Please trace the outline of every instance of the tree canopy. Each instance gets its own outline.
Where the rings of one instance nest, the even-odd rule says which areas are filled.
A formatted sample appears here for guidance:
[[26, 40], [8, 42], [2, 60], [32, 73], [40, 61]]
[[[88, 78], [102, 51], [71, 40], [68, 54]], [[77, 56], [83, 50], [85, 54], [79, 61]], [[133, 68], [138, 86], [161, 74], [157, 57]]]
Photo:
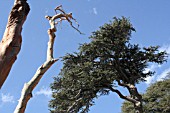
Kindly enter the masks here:
[[[143, 99], [144, 103], [143, 101], [144, 111], [146, 113], [169, 113], [170, 111], [170, 79], [165, 79], [167, 80], [157, 82], [148, 87], [146, 91], [143, 95]], [[122, 113], [134, 113], [134, 109], [132, 104], [126, 101], [123, 104], [122, 109]]]
[[[75, 113], [79, 112], [84, 113], [88, 112], [90, 106], [94, 105], [94, 99], [100, 97], [98, 96], [107, 95], [111, 92], [117, 93], [121, 98], [129, 101], [134, 103], [134, 107], [140, 111], [142, 108], [141, 102], [142, 98], [138, 92], [135, 84], [145, 81], [145, 77], [152, 76], [154, 72], [143, 72], [148, 67], [148, 63], [155, 63], [162, 64], [165, 60], [166, 52], [158, 52], [159, 46], [153, 46], [140, 48], [138, 44], [131, 44], [130, 41], [132, 33], [135, 29], [127, 18], [123, 17], [121, 18], [114, 18], [114, 20], [107, 23], [102, 26], [90, 36], [91, 42], [80, 45], [79, 51], [72, 54], [68, 54], [63, 57], [64, 66], [58, 76], [54, 78], [54, 82], [50, 85], [53, 91], [53, 99], [51, 100], [49, 105], [51, 109], [51, 113]], [[115, 87], [121, 86], [126, 88], [129, 92], [131, 96], [125, 96]]]

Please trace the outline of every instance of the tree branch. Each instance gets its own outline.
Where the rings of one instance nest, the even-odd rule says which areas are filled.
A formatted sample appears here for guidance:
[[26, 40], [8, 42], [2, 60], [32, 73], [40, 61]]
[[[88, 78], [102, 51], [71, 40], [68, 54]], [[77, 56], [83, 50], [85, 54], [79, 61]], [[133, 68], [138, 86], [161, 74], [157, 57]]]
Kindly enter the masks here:
[[69, 100], [73, 100], [79, 98], [80, 95], [82, 91], [82, 89], [80, 89], [76, 96], [72, 97], [73, 98], [68, 98]]
[[53, 50], [54, 42], [56, 35], [55, 37], [55, 33], [50, 30], [48, 30], [49, 38], [49, 40], [47, 50], [47, 61], [51, 61], [49, 60], [53, 59]]
[[111, 91], [117, 93], [118, 94], [120, 98], [124, 99], [133, 103], [137, 103], [139, 102], [134, 99], [130, 97], [126, 96], [123, 95], [119, 90], [115, 89], [114, 90], [111, 86], [109, 87], [108, 87]]
[[81, 98], [80, 98], [76, 100], [68, 109], [66, 113], [69, 113], [73, 108], [76, 104], [78, 102], [83, 99]]
[[124, 87], [129, 88], [129, 84], [126, 84], [119, 81], [121, 80], [117, 80], [119, 86], [123, 86]]
[[37, 85], [44, 74], [58, 59], [53, 59], [53, 48], [55, 36], [54, 32], [50, 29], [48, 30], [49, 40], [47, 50], [47, 59], [37, 70], [35, 74], [32, 78], [27, 84], [26, 82], [22, 90], [21, 96], [19, 100], [18, 104], [14, 112], [15, 113], [24, 113], [25, 110], [28, 102], [29, 100], [32, 96], [32, 92], [33, 90]]
[[123, 83], [118, 80], [117, 79], [118, 85], [119, 85], [127, 88], [131, 96], [135, 96], [139, 99], [141, 99], [142, 98], [140, 94], [139, 94], [137, 89], [134, 85], [128, 84]]
[[42, 65], [40, 66], [31, 80], [27, 83], [26, 82], [22, 90], [21, 96], [19, 100], [18, 104], [14, 112], [15, 113], [24, 113], [28, 102], [29, 100], [32, 96], [32, 92], [33, 90], [37, 85], [44, 74], [57, 60], [56, 59], [52, 59], [48, 61], [47, 61]]
[[[72, 20], [76, 21], [75, 22], [78, 26], [79, 28], [79, 25], [75, 18], [73, 18], [72, 13], [64, 13], [66, 12], [62, 9], [62, 5], [59, 5], [59, 6], [55, 8], [56, 15], [52, 16], [53, 17], [49, 16], [46, 16], [47, 20], [48, 19], [51, 26], [51, 30], [56, 31], [56, 29], [55, 25], [59, 23], [57, 22], [62, 22], [64, 20], [68, 21], [72, 28], [73, 28], [81, 34], [85, 34], [83, 33], [79, 30], [79, 29], [74, 26], [73, 27]], [[56, 10], [60, 10], [58, 11], [62, 12], [57, 14]], [[55, 21], [56, 19], [56, 23]]]
[[[134, 102], [134, 107], [136, 110], [141, 112], [142, 113], [143, 112], [142, 107], [142, 96], [139, 94], [137, 89], [134, 85], [130, 84], [126, 84], [121, 82], [122, 81], [117, 80], [118, 84], [119, 85], [127, 88], [131, 96], [131, 99], [136, 100], [135, 104]], [[131, 102], [130, 99], [129, 101]]]

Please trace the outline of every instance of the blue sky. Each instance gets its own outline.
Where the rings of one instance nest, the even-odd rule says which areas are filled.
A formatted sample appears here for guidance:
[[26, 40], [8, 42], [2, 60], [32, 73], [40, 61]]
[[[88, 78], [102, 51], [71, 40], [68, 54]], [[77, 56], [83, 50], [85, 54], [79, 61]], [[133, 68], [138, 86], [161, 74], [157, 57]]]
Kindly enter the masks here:
[[[42, 0], [44, 1], [36, 0], [28, 0], [31, 10], [26, 21], [24, 25], [22, 34], [23, 38], [22, 48], [14, 65], [10, 73], [8, 78], [0, 91], [0, 113], [12, 113], [17, 105], [17, 100], [19, 99], [21, 92], [24, 83], [29, 81], [34, 74], [37, 68], [45, 61], [46, 57], [46, 52], [48, 37], [47, 33], [47, 29], [50, 27], [48, 21], [43, 17], [46, 15], [53, 15], [55, 14], [53, 9], [58, 5], [62, 4], [64, 9], [68, 12], [72, 12], [74, 18], [76, 18], [80, 25], [80, 30], [87, 35], [81, 35], [69, 26], [68, 22], [63, 22], [58, 28], [58, 30], [54, 48], [54, 56], [57, 58], [69, 53], [76, 51], [80, 43], [89, 42], [88, 38], [92, 32], [98, 29], [98, 27], [111, 20], [114, 16], [119, 17], [123, 16], [128, 17], [135, 28], [137, 32], [133, 32], [131, 43], [138, 43], [142, 46], [156, 45], [160, 45], [162, 50], [167, 50], [170, 54], [170, 13], [169, 15], [170, 7], [170, 1], [168, 0], [160, 1], [162, 0], [137, 0], [92, 0]], [[50, 99], [51, 90], [50, 92], [49, 86], [53, 81], [52, 77], [57, 76], [59, 72], [62, 67], [62, 63], [63, 62], [59, 61], [51, 67], [51, 68], [43, 77], [38, 85], [33, 92], [33, 98], [29, 101], [26, 109], [26, 113], [48, 113], [48, 102]], [[96, 100], [96, 105], [92, 107], [89, 113], [119, 113], [123, 100], [119, 99], [116, 94], [111, 93], [109, 96], [103, 96]], [[161, 80], [162, 77], [165, 77], [166, 73], [170, 71], [169, 62], [168, 58], [168, 62], [163, 65], [159, 66], [160, 65], [151, 64], [146, 71], [150, 70], [154, 70], [157, 72], [154, 77], [148, 78], [146, 83], [141, 83], [138, 87], [140, 92], [144, 92], [149, 84], [157, 80]], [[13, 4], [13, 0], [0, 0], [0, 37], [2, 37], [4, 32], [7, 21], [8, 15], [11, 9]], [[123, 92], [128, 93], [124, 89]]]

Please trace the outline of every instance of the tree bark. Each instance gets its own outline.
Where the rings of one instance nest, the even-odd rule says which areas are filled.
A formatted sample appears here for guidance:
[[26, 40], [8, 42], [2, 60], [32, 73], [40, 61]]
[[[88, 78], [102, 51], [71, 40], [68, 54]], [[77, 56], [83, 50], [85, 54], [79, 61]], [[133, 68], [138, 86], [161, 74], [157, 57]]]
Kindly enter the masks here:
[[8, 18], [8, 22], [2, 39], [0, 43], [0, 89], [7, 78], [10, 71], [12, 67], [12, 66], [17, 58], [17, 56], [21, 48], [22, 40], [21, 31], [22, 33], [22, 27], [30, 10], [30, 8], [27, 2], [27, 0], [15, 0], [14, 5], [10, 13]]

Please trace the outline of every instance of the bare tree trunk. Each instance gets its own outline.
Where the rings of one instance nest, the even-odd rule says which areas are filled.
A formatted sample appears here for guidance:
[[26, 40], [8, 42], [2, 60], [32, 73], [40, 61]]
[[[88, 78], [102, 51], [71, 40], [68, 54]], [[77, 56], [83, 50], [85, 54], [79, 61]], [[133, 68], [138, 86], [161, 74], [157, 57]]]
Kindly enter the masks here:
[[32, 96], [32, 92], [33, 90], [39, 82], [42, 77], [47, 70], [59, 59], [54, 59], [53, 56], [53, 47], [55, 36], [54, 32], [50, 29], [48, 30], [49, 38], [49, 39], [47, 51], [47, 58], [45, 62], [39, 67], [35, 74], [32, 78], [27, 84], [26, 82], [22, 90], [21, 96], [19, 100], [19, 102], [14, 112], [15, 113], [24, 113], [28, 102], [29, 100]]
[[29, 6], [27, 2], [27, 0], [15, 0], [14, 5], [9, 15], [8, 20], [7, 26], [2, 39], [0, 43], [0, 88], [1, 88], [7, 77], [11, 69], [13, 64], [17, 58], [17, 56], [21, 48], [22, 38], [21, 34], [22, 30], [23, 23], [24, 23], [28, 14], [30, 10]]

